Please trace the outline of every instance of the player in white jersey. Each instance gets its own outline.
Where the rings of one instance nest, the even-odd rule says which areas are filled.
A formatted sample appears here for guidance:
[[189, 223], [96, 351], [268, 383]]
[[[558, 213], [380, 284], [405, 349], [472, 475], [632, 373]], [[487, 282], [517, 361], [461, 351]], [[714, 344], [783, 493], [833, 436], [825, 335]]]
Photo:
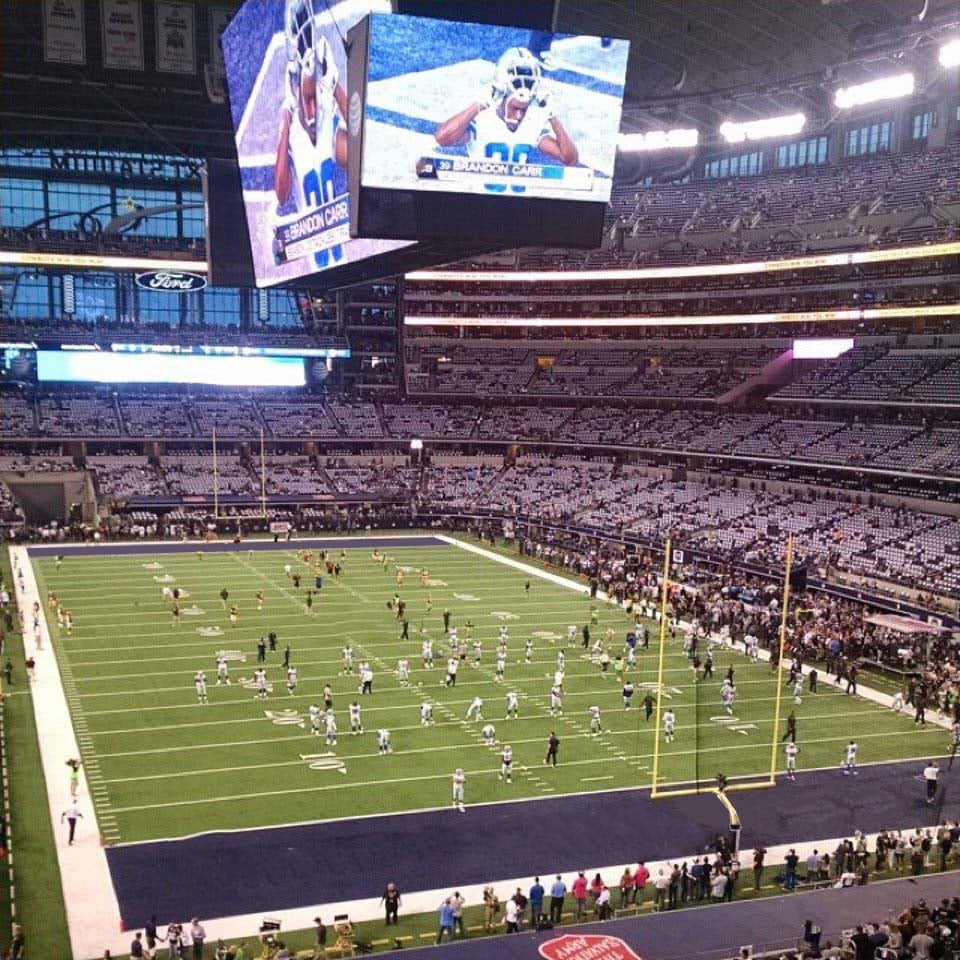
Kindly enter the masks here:
[[466, 718], [468, 721], [472, 717], [479, 722], [483, 720], [482, 714], [483, 701], [479, 696], [475, 696], [469, 706], [466, 714]]
[[324, 717], [326, 742], [329, 745], [333, 746], [337, 745], [337, 734], [338, 730], [335, 717], [332, 711], [327, 711]]
[[558, 667], [558, 668], [555, 672], [553, 680], [553, 686], [558, 687], [562, 687], [564, 679], [565, 674], [562, 668]]
[[571, 647], [575, 646], [576, 642], [577, 627], [571, 623], [567, 628], [567, 646]]
[[562, 703], [563, 699], [562, 687], [558, 685], [554, 685], [551, 690], [550, 705], [550, 716], [563, 715]]
[[420, 704], [420, 726], [426, 726], [434, 724], [433, 711], [432, 703], [428, 701]]
[[217, 677], [217, 685], [230, 684], [228, 673], [228, 662], [225, 656], [218, 654], [216, 659]]
[[674, 738], [675, 725], [676, 721], [674, 712], [669, 707], [664, 713], [662, 719], [665, 742], [672, 743]]
[[502, 646], [506, 646], [509, 639], [507, 626], [501, 625], [499, 628], [498, 644]]
[[397, 674], [400, 685], [405, 687], [409, 685], [410, 673], [409, 661], [405, 658], [401, 658], [398, 662], [397, 667]]
[[556, 667], [557, 670], [563, 672], [565, 665], [565, 658], [564, 654], [562, 650], [557, 650]]
[[729, 715], [733, 715], [733, 709], [736, 693], [735, 686], [729, 680], [725, 680], [721, 689], [721, 700], [726, 711]]
[[320, 719], [321, 715], [319, 707], [313, 703], [308, 709], [308, 713], [311, 731], [312, 736], [320, 736]]
[[857, 775], [856, 764], [856, 760], [858, 745], [854, 740], [850, 740], [845, 749], [845, 755], [843, 763], [843, 768], [844, 775]]
[[352, 701], [349, 706], [349, 716], [352, 735], [362, 734], [363, 730], [361, 719], [361, 709], [360, 704], [356, 701]]
[[595, 705], [588, 707], [588, 712], [591, 732], [594, 736], [599, 735], [602, 731], [600, 708]]
[[457, 768], [452, 779], [452, 788], [453, 806], [464, 813], [465, 776], [464, 772], [461, 768]]
[[456, 656], [452, 656], [448, 659], [447, 666], [447, 675], [444, 682], [446, 686], [455, 686], [456, 684], [459, 667], [459, 660]]
[[433, 649], [433, 642], [429, 639], [422, 640], [421, 649], [421, 656], [424, 667], [432, 668], [434, 664]]
[[503, 682], [507, 656], [507, 651], [501, 648], [497, 653], [495, 672], [495, 682]]
[[494, 745], [496, 736], [495, 728], [493, 724], [487, 722], [481, 730], [481, 735], [483, 738], [485, 745], [490, 746]]
[[354, 663], [354, 655], [352, 647], [348, 642], [342, 650], [342, 659], [343, 665], [341, 673], [345, 675], [353, 673]]
[[790, 742], [785, 746], [787, 778], [791, 780], [796, 780], [796, 758], [801, 749], [794, 742]]
[[207, 687], [205, 675], [203, 671], [198, 671], [195, 676], [195, 686], [199, 704], [205, 704], [208, 702], [207, 697]]
[[377, 731], [378, 753], [381, 755], [392, 753], [392, 749], [389, 730], [385, 729], [381, 729]]
[[[284, 101], [280, 113], [280, 127], [274, 173], [274, 185], [279, 206], [286, 211], [292, 203], [298, 216], [336, 199], [337, 167], [345, 168], [347, 164], [347, 133], [341, 119], [347, 115], [347, 99], [329, 42], [316, 29], [315, 0], [287, 0], [285, 21], [287, 58]], [[313, 254], [316, 267], [323, 267], [343, 257], [342, 247], [335, 246]]]
[[524, 658], [526, 663], [529, 664], [532, 662], [534, 645], [532, 639], [527, 639], [525, 642], [525, 651]]
[[506, 696], [506, 718], [517, 718], [519, 714], [519, 698], [517, 692], [509, 692]]
[[[529, 163], [534, 149], [538, 150], [552, 160], [565, 165], [577, 164], [578, 149], [551, 107], [539, 60], [527, 48], [513, 47], [504, 52], [498, 62], [490, 91], [437, 127], [434, 134], [437, 143], [444, 147], [465, 143], [470, 156], [498, 160], [505, 163]], [[487, 184], [487, 190], [501, 194], [506, 189], [504, 185]]]
[[898, 690], [892, 698], [891, 709], [896, 713], [902, 712], [904, 707], [904, 696], [902, 692]]
[[501, 770], [498, 778], [508, 783], [512, 783], [512, 772], [513, 752], [511, 747], [508, 745], [503, 748], [501, 755]]
[[458, 631], [458, 627], [454, 626], [449, 629], [449, 643], [451, 651], [456, 652], [459, 646]]
[[290, 696], [294, 695], [298, 684], [298, 679], [297, 668], [291, 665], [287, 670], [287, 676], [286, 685]]
[[800, 705], [802, 702], [802, 698], [804, 686], [804, 683], [802, 675], [798, 675], [797, 679], [794, 684], [793, 692], [795, 704]]
[[267, 688], [266, 671], [261, 668], [254, 671], [254, 679], [256, 684], [257, 692], [254, 698], [264, 700], [267, 696]]

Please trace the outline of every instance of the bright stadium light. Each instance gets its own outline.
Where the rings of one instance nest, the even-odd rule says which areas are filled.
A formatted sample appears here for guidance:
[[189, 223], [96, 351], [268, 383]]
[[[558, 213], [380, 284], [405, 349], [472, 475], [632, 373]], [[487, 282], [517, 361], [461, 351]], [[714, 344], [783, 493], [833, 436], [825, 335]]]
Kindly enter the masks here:
[[744, 122], [725, 121], [720, 128], [720, 132], [727, 142], [732, 144], [778, 137], [788, 137], [800, 134], [806, 123], [806, 118], [803, 112], [759, 120]]
[[960, 39], [956, 39], [942, 46], [939, 52], [939, 61], [941, 66], [948, 69], [960, 66]]
[[642, 152], [672, 149], [688, 149], [696, 147], [699, 142], [699, 130], [693, 129], [679, 128], [665, 131], [649, 131], [645, 133], [633, 133], [621, 134], [619, 138], [619, 149], [628, 152]]
[[836, 106], [840, 109], [847, 109], [880, 101], [889, 100], [911, 95], [914, 91], [915, 79], [912, 73], [906, 73], [896, 76], [886, 77], [837, 90], [834, 98]]

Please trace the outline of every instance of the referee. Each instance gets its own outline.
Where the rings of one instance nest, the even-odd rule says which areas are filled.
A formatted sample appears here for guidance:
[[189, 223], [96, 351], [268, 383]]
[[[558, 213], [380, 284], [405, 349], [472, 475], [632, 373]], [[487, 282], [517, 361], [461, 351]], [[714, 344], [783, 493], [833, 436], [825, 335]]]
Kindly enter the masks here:
[[545, 757], [543, 761], [544, 764], [550, 764], [556, 767], [557, 763], [557, 756], [560, 742], [554, 731], [551, 731], [548, 743], [548, 749]]
[[922, 775], [926, 784], [927, 804], [931, 804], [935, 801], [938, 786], [939, 768], [937, 763], [931, 760], [925, 768]]

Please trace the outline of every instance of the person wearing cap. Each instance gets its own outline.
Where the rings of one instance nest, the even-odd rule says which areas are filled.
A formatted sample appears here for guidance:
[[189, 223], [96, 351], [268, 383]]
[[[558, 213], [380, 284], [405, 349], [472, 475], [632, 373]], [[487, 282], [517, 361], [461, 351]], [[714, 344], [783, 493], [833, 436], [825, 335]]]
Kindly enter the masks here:
[[316, 917], [312, 920], [315, 926], [315, 944], [314, 953], [317, 960], [321, 960], [326, 957], [327, 928], [320, 917]]

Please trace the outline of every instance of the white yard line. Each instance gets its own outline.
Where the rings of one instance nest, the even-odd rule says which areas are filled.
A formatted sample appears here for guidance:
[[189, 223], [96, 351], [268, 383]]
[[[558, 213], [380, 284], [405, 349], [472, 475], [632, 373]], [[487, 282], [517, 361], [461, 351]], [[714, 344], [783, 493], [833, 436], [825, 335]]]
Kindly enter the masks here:
[[[74, 960], [103, 956], [105, 931], [118, 932], [120, 928], [120, 912], [104, 849], [100, 844], [101, 827], [92, 804], [86, 769], [81, 768], [79, 805], [82, 816], [77, 828], [77, 838], [73, 846], [68, 846], [66, 828], [60, 822], [62, 814], [71, 804], [65, 760], [81, 756], [68, 706], [63, 683], [47, 625], [44, 607], [26, 547], [10, 546], [9, 551], [12, 568], [23, 573], [24, 590], [16, 594], [24, 614], [24, 648], [36, 659], [36, 680], [32, 688], [32, 698], [42, 765], [46, 781], [47, 797]], [[33, 602], [39, 603], [44, 644], [42, 649], [36, 650], [30, 625]], [[116, 944], [116, 953], [125, 952], [129, 942]]]

